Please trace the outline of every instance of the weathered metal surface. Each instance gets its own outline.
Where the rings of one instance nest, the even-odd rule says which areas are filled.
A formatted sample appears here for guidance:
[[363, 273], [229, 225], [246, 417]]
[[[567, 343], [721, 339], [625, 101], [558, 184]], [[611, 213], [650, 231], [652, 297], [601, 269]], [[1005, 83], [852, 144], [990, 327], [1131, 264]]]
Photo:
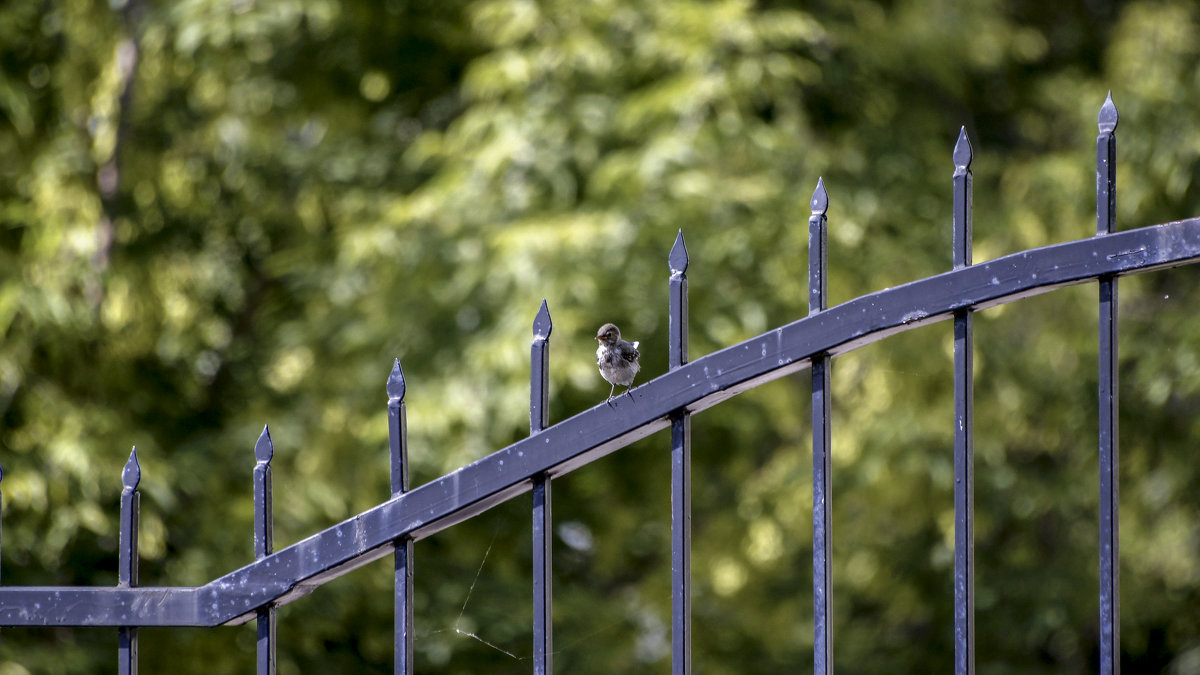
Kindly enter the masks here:
[[[831, 359], [827, 353], [812, 356], [811, 372], [812, 378], [811, 415], [812, 425], [813, 537], [814, 663], [814, 674], [829, 675], [833, 672], [832, 573], [832, 459]], [[819, 178], [810, 202], [811, 210], [809, 221], [809, 317], [827, 309], [827, 212], [829, 201], [823, 178]]]
[[[672, 533], [671, 569], [672, 579], [672, 674], [686, 675], [692, 672], [691, 523], [691, 414], [681, 407], [671, 417], [671, 511]], [[667, 259], [671, 272], [668, 283], [668, 368], [676, 371], [688, 362], [688, 301], [687, 272], [689, 259], [681, 229]]]
[[[1099, 461], [1100, 505], [1099, 523], [1100, 611], [1100, 673], [1110, 675], [1120, 672], [1119, 552], [1118, 443], [1118, 286], [1115, 276], [1106, 274], [1099, 277]], [[1108, 237], [1115, 231], [1116, 199], [1116, 147], [1115, 130], [1120, 117], [1109, 93], [1098, 115], [1097, 158], [1097, 236]]]
[[[550, 478], [543, 473], [534, 477], [532, 489], [533, 495], [533, 628], [534, 638], [533, 661], [535, 675], [546, 675], [553, 671], [553, 603], [552, 580], [552, 494]], [[549, 338], [554, 326], [544, 298], [533, 323], [533, 336], [531, 347], [530, 430], [531, 437], [542, 431], [549, 423], [548, 408]]]
[[[255, 445], [256, 464], [253, 471], [253, 482], [255, 513], [255, 560], [261, 560], [273, 552], [273, 507], [271, 462], [274, 450], [268, 427], [264, 425], [264, 429]], [[276, 671], [276, 646], [277, 620], [275, 606], [268, 606], [257, 610], [256, 672], [260, 675], [274, 675]]]
[[[123, 489], [121, 494], [118, 554], [118, 588], [129, 588], [138, 585], [138, 552], [140, 505], [140, 494], [137, 489], [141, 479], [141, 471], [135, 446], [122, 472]], [[123, 675], [136, 675], [138, 671], [138, 622], [120, 625], [118, 632], [118, 674]]]
[[[395, 543], [393, 566], [394, 576], [394, 674], [399, 675], [410, 675], [415, 672], [414, 657], [414, 637], [413, 586], [414, 578], [413, 555], [413, 543], [411, 537], [401, 535]], [[390, 473], [391, 477], [391, 494], [393, 499], [402, 495], [409, 490], [409, 476], [405, 395], [406, 387], [400, 362], [397, 358], [387, 381]]]
[[424, 538], [530, 489], [533, 476], [562, 474], [668, 426], [674, 413], [701, 411], [748, 389], [808, 367], [814, 354], [837, 355], [923, 325], [950, 318], [957, 309], [981, 309], [1109, 275], [1114, 276], [1186, 264], [1200, 259], [1200, 217], [1024, 251], [863, 296], [697, 359], [634, 389], [631, 396], [600, 404], [436, 480], [416, 488], [198, 588], [0, 587], [0, 625], [113, 626], [200, 626], [244, 622], [269, 603], [284, 604], [310, 592], [321, 583], [394, 552], [400, 537]]
[[[974, 674], [975, 648], [974, 580], [973, 457], [973, 309], [965, 308], [954, 312], [954, 380], [955, 402], [954, 453], [955, 569], [954, 580], [955, 650], [955, 672], [959, 675]], [[954, 269], [962, 269], [972, 264], [972, 170], [973, 149], [964, 127], [954, 148], [952, 254]]]

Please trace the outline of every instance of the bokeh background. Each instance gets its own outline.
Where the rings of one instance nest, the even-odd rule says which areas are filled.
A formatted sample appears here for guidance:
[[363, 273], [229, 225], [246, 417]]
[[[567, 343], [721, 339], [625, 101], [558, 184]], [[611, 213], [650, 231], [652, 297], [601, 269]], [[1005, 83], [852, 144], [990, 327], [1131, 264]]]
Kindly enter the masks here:
[[[975, 261], [1094, 233], [1096, 116], [1108, 90], [1118, 106], [1118, 227], [1129, 228], [1200, 215], [1200, 9], [1190, 0], [953, 1], [437, 0], [10, 0], [0, 7], [0, 456], [3, 468], [4, 584], [114, 584], [121, 466], [135, 444], [142, 463], [142, 584], [197, 586], [253, 560], [251, 485], [254, 442], [265, 423], [274, 437], [276, 547], [286, 546], [389, 497], [385, 382], [396, 356], [405, 366], [413, 484], [417, 486], [527, 434], [529, 327], [543, 297], [551, 310], [551, 422], [576, 414], [607, 395], [594, 364], [594, 329], [611, 320], [642, 345], [646, 379], [666, 370], [667, 253], [680, 227], [688, 238], [692, 358], [806, 315], [807, 203], [819, 176], [830, 191], [830, 304], [950, 269], [951, 148], [962, 125], [974, 144]], [[979, 313], [976, 325], [976, 590], [979, 673], [1094, 672], [1097, 660], [1096, 286], [1088, 284]], [[943, 322], [834, 360], [834, 660], [841, 673], [947, 672], [953, 663], [952, 328]], [[758, 388], [694, 418], [694, 664], [703, 673], [804, 673], [812, 660], [811, 479], [808, 379], [799, 375]], [[1126, 672], [1200, 673], [1200, 269], [1185, 268], [1121, 280], [1121, 650]], [[670, 645], [668, 438], [661, 433], [555, 481], [555, 663], [562, 673], [667, 673]], [[527, 673], [532, 665], [529, 496], [416, 544], [416, 656], [420, 673]], [[381, 560], [279, 610], [279, 673], [391, 673], [391, 568]], [[115, 630], [5, 629], [0, 674], [115, 672]], [[254, 628], [142, 630], [144, 672], [247, 673], [253, 668]]]

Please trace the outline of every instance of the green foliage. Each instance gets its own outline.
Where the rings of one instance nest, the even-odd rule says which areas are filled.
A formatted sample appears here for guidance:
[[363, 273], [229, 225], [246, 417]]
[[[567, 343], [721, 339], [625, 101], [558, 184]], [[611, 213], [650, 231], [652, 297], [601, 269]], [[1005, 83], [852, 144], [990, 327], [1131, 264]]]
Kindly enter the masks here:
[[[819, 175], [830, 189], [830, 304], [949, 269], [950, 150], [962, 124], [975, 144], [975, 261], [1094, 233], [1093, 139], [1099, 106], [1110, 89], [1120, 110], [1118, 224], [1126, 228], [1200, 215], [1200, 15], [1184, 0], [1137, 0], [1117, 7], [1084, 2], [760, 2], [517, 0], [108, 3], [15, 1], [0, 7], [0, 457], [4, 470], [4, 584], [114, 584], [119, 471], [133, 443], [143, 460], [142, 583], [197, 586], [252, 559], [250, 485], [254, 441], [265, 422], [273, 430], [277, 545], [287, 545], [388, 497], [384, 382], [397, 355], [405, 368], [414, 484], [424, 483], [525, 434], [530, 322], [544, 296], [552, 313], [552, 422], [596, 404], [604, 392], [592, 358], [594, 328], [610, 320], [643, 345], [646, 378], [666, 370], [666, 255], [680, 227], [689, 242], [693, 358], [806, 314], [807, 202]], [[977, 328], [977, 642], [980, 673], [1092, 671], [1096, 652], [1095, 292], [1084, 286], [980, 313]], [[834, 360], [834, 626], [837, 667], [858, 672], [945, 671], [952, 653], [952, 403], [949, 328], [939, 324]], [[811, 660], [811, 508], [807, 378], [770, 383], [694, 420], [694, 659], [701, 672], [791, 672]], [[1200, 659], [1200, 476], [1190, 454], [1200, 433], [1200, 324], [1194, 268], [1122, 280], [1122, 645], [1128, 669], [1189, 672]], [[554, 482], [556, 664], [561, 673], [666, 672], [669, 665], [669, 510], [665, 440], [657, 435]], [[528, 497], [417, 544], [417, 670], [430, 673], [527, 672], [530, 649]], [[280, 672], [391, 672], [391, 571], [380, 561], [280, 610]], [[98, 672], [110, 664], [114, 637], [102, 630], [5, 630], [0, 672]], [[141, 663], [151, 673], [202, 663], [204, 673], [245, 672], [254, 654], [251, 630], [146, 630]]]

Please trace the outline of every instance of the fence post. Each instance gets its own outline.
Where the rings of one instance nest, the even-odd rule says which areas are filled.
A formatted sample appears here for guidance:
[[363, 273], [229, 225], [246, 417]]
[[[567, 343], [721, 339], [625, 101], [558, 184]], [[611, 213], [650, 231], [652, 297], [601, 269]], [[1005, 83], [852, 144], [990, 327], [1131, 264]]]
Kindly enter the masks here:
[[[533, 592], [534, 674], [545, 675], [553, 672], [552, 646], [553, 640], [552, 553], [552, 529], [551, 484], [549, 476], [541, 474], [533, 479], [533, 523], [532, 540], [533, 552]], [[548, 378], [549, 338], [552, 331], [552, 321], [544, 298], [533, 323], [533, 337], [531, 348], [530, 431], [533, 436], [548, 426]]]
[[[812, 382], [811, 416], [812, 420], [813, 541], [814, 653], [814, 675], [830, 675], [833, 671], [832, 646], [833, 640], [831, 579], [832, 575], [831, 548], [832, 533], [831, 502], [831, 360], [827, 354], [813, 356], [811, 368]], [[811, 199], [811, 212], [809, 223], [809, 316], [825, 310], [827, 305], [826, 275], [827, 271], [827, 220], [828, 194], [820, 177]]]
[[[394, 568], [394, 671], [397, 675], [410, 675], [414, 672], [413, 651], [413, 545], [411, 537], [404, 536], [395, 543]], [[393, 500], [409, 490], [409, 479], [405, 394], [406, 387], [400, 361], [397, 357], [387, 382], [391, 485], [391, 493]]]
[[[1099, 277], [1099, 404], [1100, 578], [1100, 672], [1104, 675], [1114, 675], [1120, 671], [1119, 554], [1118, 425], [1118, 289], [1115, 275]], [[1098, 115], [1097, 158], [1097, 236], [1115, 232], [1116, 198], [1116, 146], [1115, 131], [1120, 117], [1109, 93]]]
[[[273, 516], [272, 471], [270, 464], [273, 457], [273, 446], [268, 427], [265, 425], [255, 445], [256, 464], [253, 471], [255, 522], [255, 560], [260, 560], [273, 553]], [[258, 609], [256, 622], [257, 626], [257, 672], [261, 675], [273, 675], [276, 671], [276, 609], [273, 605]]]
[[[140, 495], [137, 489], [141, 476], [141, 472], [137, 457], [136, 447], [134, 447], [122, 473], [123, 490], [121, 494], [120, 515], [118, 588], [135, 587], [138, 583], [138, 546]], [[138, 671], [138, 627], [133, 627], [119, 627], [118, 672], [122, 675], [135, 675]]]
[[[685, 675], [692, 671], [691, 632], [691, 498], [690, 413], [684, 408], [672, 415], [671, 482], [672, 534], [672, 662], [674, 675]], [[681, 229], [676, 240], [670, 252], [668, 260], [671, 273], [669, 281], [669, 319], [668, 364], [670, 370], [677, 369], [688, 362], [688, 303], [686, 270], [690, 262]]]
[[[954, 463], [955, 559], [954, 585], [955, 611], [955, 672], [960, 675], [974, 674], [975, 622], [974, 601], [973, 452], [973, 312], [969, 308], [954, 312], [954, 376], [955, 398]], [[964, 126], [954, 147], [952, 253], [954, 270], [972, 265], [972, 147]]]

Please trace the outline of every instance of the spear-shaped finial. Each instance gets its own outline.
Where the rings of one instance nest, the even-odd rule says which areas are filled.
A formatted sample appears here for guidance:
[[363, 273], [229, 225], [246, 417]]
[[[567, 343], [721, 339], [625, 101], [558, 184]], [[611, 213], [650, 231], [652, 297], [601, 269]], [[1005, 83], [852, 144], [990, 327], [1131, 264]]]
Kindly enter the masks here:
[[549, 338], [552, 331], [552, 320], [548, 310], [547, 301], [543, 298], [540, 308], [535, 317], [533, 324], [533, 336], [534, 340], [545, 340]]
[[818, 182], [811, 199], [811, 210], [813, 215], [823, 215], [827, 212], [828, 206], [828, 195], [825, 187], [823, 183], [823, 178], [819, 177]]
[[1112, 100], [1111, 91], [1109, 91], [1098, 115], [1098, 123], [1099, 131], [1102, 133], [1115, 131], [1119, 120], [1119, 115], [1116, 107]]
[[135, 490], [140, 482], [141, 475], [141, 471], [137, 456], [137, 450], [135, 445], [122, 472], [122, 479], [125, 490]]
[[685, 273], [689, 264], [689, 259], [682, 232], [682, 228], [678, 232], [677, 237], [669, 255], [669, 265], [673, 274], [680, 274]]
[[960, 128], [960, 134], [955, 145], [952, 156], [956, 168], [962, 170], [969, 168], [973, 158], [973, 149], [964, 126]]
[[404, 398], [406, 391], [406, 387], [404, 378], [399, 359], [396, 358], [387, 383], [387, 393], [390, 401], [399, 401]]
[[269, 433], [269, 427], [265, 425], [257, 441], [255, 447], [255, 455], [258, 464], [267, 464], [273, 459], [273, 443]]

